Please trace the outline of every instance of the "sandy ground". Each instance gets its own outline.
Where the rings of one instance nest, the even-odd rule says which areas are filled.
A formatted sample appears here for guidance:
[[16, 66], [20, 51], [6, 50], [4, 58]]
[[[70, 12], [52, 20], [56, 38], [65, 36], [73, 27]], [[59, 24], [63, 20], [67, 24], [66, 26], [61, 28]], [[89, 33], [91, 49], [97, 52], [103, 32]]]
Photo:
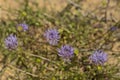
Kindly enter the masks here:
[[[53, 1], [49, 0], [36, 0], [36, 1], [39, 5], [41, 7], [45, 6], [45, 7], [49, 8], [47, 9], [54, 8], [56, 10], [58, 10], [64, 7], [66, 3], [66, 1], [64, 0], [51, 0]], [[5, 8], [20, 8], [18, 7], [23, 5], [19, 5], [18, 2], [24, 2], [24, 0], [0, 0], [0, 5]], [[31, 0], [29, 1], [33, 1], [35, 0]]]
[[[63, 9], [66, 5], [67, 4], [67, 0], [36, 0], [38, 2], [39, 6], [39, 7], [43, 8], [41, 7], [45, 7], [49, 10], [59, 11]], [[84, 8], [83, 9], [87, 12], [91, 12], [95, 10], [97, 7], [98, 9], [98, 11], [101, 7], [105, 6], [107, 0], [84, 0], [82, 5], [78, 5]], [[4, 18], [7, 13], [5, 11], [6, 9], [9, 9], [10, 10], [11, 8], [11, 10], [15, 8], [17, 8], [17, 9], [21, 6], [23, 6], [17, 3], [20, 2], [24, 2], [24, 0], [0, 0], [0, 7], [2, 7], [3, 9], [1, 9], [0, 10], [0, 17], [3, 17], [4, 15]], [[115, 0], [111, 0], [109, 10], [108, 8], [109, 12], [108, 10], [108, 16], [112, 16], [111, 15], [117, 19], [115, 20], [120, 20], [120, 19], [119, 13], [120, 9], [115, 7], [118, 6], [117, 3], [113, 2]], [[98, 12], [97, 14], [102, 14]], [[30, 0], [30, 1], [34, 1], [35, 0]], [[4, 8], [5, 9], [5, 10], [3, 10]], [[94, 15], [96, 15], [95, 13]]]

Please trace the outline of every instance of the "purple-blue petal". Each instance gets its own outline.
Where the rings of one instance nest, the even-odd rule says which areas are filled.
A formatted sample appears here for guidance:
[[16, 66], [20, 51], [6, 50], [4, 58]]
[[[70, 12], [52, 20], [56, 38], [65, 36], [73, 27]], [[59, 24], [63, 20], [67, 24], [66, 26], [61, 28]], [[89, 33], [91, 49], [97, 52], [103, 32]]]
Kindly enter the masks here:
[[67, 45], [63, 45], [63, 47], [62, 45], [60, 49], [58, 49], [58, 55], [61, 57], [65, 60], [69, 60], [73, 57], [74, 53], [74, 50], [71, 46]]
[[6, 38], [5, 41], [5, 45], [7, 49], [16, 49], [18, 44], [17, 39], [18, 38], [14, 35], [12, 34]]
[[24, 23], [20, 24], [19, 23], [17, 27], [22, 27], [23, 29], [23, 31], [27, 31], [28, 29], [28, 25]]
[[44, 37], [45, 35], [46, 39], [49, 43], [49, 44], [53, 45], [57, 45], [60, 38], [59, 33], [57, 29], [49, 29], [45, 32]]
[[94, 52], [90, 57], [91, 61], [96, 64], [101, 64], [101, 65], [105, 63], [107, 60], [107, 54], [100, 50], [98, 50]]

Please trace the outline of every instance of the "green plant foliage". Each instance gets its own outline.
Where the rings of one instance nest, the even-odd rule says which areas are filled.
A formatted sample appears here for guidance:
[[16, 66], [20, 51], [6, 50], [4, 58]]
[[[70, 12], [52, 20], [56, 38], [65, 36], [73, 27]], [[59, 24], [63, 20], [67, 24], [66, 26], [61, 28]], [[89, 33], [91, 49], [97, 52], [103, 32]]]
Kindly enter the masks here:
[[[111, 20], [107, 21], [107, 20], [98, 19], [95, 14], [93, 17], [91, 13], [85, 14], [84, 9], [78, 4], [81, 4], [82, 0], [68, 0], [68, 2], [71, 1], [73, 2], [68, 3], [65, 8], [61, 11], [56, 13], [47, 13], [49, 12], [38, 7], [38, 3], [35, 1], [29, 0], [25, 0], [24, 3], [19, 3], [23, 5], [18, 9], [14, 9], [15, 13], [8, 13], [13, 15], [12, 16], [16, 15], [17, 16], [13, 19], [11, 18], [7, 20], [1, 19], [0, 24], [0, 54], [4, 56], [3, 62], [5, 66], [5, 68], [8, 67], [14, 70], [14, 76], [10, 77], [9, 76], [9, 80], [120, 80], [120, 64], [119, 55], [120, 51], [114, 52], [112, 50], [112, 46], [115, 42], [119, 42], [119, 41], [118, 37], [115, 37], [116, 33], [119, 33], [120, 29], [119, 20], [118, 22], [114, 22]], [[98, 64], [94, 64], [89, 57], [97, 50], [102, 50], [107, 53], [108, 57], [108, 60], [102, 65]], [[58, 50], [62, 45], [66, 45], [67, 44], [74, 48], [74, 53], [70, 61], [66, 61], [58, 55]], [[46, 30], [50, 29], [54, 29], [54, 28], [58, 30], [60, 38], [57, 45], [50, 45], [47, 41], [45, 36], [44, 35]], [[5, 46], [5, 40], [8, 35], [13, 34], [17, 36], [18, 44], [17, 49], [13, 50], [6, 49]], [[20, 23], [26, 23], [28, 26], [28, 30], [24, 31], [22, 27], [16, 28], [18, 24], [22, 24]], [[65, 57], [69, 58], [70, 55], [66, 55], [65, 56], [65, 52], [70, 54], [70, 50], [63, 50]], [[117, 27], [117, 29], [115, 30], [111, 30], [109, 29], [113, 26]], [[103, 7], [107, 5], [107, 2], [102, 2]], [[115, 62], [111, 63], [111, 58], [114, 58]], [[52, 36], [53, 41], [55, 32], [54, 34], [51, 34]], [[113, 53], [117, 53], [114, 55], [115, 54], [110, 54], [109, 52]], [[28, 5], [31, 3], [33, 6]], [[114, 56], [118, 54], [118, 56]], [[3, 72], [4, 74], [4, 71], [0, 71]]]

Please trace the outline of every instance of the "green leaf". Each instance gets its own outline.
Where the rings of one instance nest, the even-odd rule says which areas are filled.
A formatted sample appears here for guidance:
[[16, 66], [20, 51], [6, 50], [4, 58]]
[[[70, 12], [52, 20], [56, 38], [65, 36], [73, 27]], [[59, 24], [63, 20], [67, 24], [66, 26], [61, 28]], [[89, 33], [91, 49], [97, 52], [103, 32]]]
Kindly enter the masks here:
[[56, 80], [55, 76], [54, 78], [53, 76], [52, 80]]
[[102, 66], [97, 66], [97, 68], [100, 72], [102, 70]]
[[74, 52], [78, 57], [79, 52], [80, 51], [76, 48], [75, 50], [74, 48]]
[[63, 32], [63, 29], [58, 29], [58, 32], [61, 33]]
[[36, 59], [36, 62], [39, 63], [41, 62], [41, 59]]
[[27, 16], [27, 14], [24, 10], [22, 13], [22, 16]]

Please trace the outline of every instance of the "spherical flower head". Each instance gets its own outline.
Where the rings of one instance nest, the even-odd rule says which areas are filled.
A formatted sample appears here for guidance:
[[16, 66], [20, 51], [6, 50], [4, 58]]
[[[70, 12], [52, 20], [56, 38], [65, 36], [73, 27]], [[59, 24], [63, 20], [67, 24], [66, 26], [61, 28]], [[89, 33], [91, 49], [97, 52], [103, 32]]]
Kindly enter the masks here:
[[62, 45], [60, 49], [58, 49], [58, 55], [64, 59], [64, 60], [69, 62], [71, 58], [72, 58], [74, 54], [74, 50], [71, 46], [67, 45], [63, 45], [63, 47]]
[[100, 50], [95, 51], [90, 57], [90, 59], [94, 64], [103, 65], [107, 60], [107, 54]]
[[28, 29], [28, 25], [24, 23], [23, 24], [19, 24], [17, 25], [17, 29], [21, 31], [27, 31]]
[[17, 39], [15, 35], [12, 34], [5, 39], [5, 44], [6, 48], [12, 50], [17, 48], [18, 44]]
[[45, 33], [44, 35], [49, 43], [49, 44], [53, 45], [57, 45], [60, 38], [58, 30], [54, 29], [48, 29]]

